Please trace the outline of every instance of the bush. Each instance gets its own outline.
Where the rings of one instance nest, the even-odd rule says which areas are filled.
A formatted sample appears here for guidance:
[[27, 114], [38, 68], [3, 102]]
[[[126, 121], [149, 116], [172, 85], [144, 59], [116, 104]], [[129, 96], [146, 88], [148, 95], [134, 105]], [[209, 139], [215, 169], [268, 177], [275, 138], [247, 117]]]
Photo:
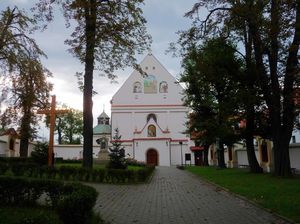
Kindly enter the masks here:
[[146, 166], [146, 163], [144, 162], [138, 161], [136, 160], [131, 158], [127, 158], [126, 161], [127, 165], [135, 166], [142, 167]]
[[[80, 224], [85, 224], [92, 214], [92, 209], [95, 204], [97, 197], [97, 193], [95, 189], [91, 187], [79, 184], [67, 184], [59, 181], [39, 180], [11, 177], [0, 177], [0, 205], [5, 206], [9, 205], [14, 206], [21, 206], [36, 205], [38, 199], [44, 194], [48, 196], [46, 200], [48, 206], [49, 206], [57, 211], [58, 215], [64, 224]], [[28, 219], [28, 224], [33, 220]]]
[[34, 148], [31, 154], [31, 159], [36, 163], [40, 165], [47, 165], [48, 159], [48, 143], [46, 143], [38, 142], [34, 147]]
[[67, 185], [64, 190], [64, 195], [63, 199], [58, 202], [57, 209], [60, 219], [66, 224], [82, 224], [87, 223], [87, 221], [92, 215], [92, 209], [95, 204], [97, 196], [96, 190], [90, 187], [82, 185], [76, 184], [71, 187]]
[[112, 147], [109, 148], [110, 152], [109, 155], [110, 159], [108, 165], [107, 163], [107, 168], [112, 169], [125, 169], [127, 168], [127, 164], [125, 158], [125, 149], [122, 145], [122, 142], [120, 141], [121, 137], [119, 134], [119, 130], [117, 129], [115, 129], [115, 135], [113, 136]]
[[9, 207], [5, 206], [7, 207], [0, 208], [0, 216], [1, 218], [0, 223], [11, 224], [63, 224], [61, 220], [59, 218], [55, 211], [52, 211], [40, 208], [35, 208]]

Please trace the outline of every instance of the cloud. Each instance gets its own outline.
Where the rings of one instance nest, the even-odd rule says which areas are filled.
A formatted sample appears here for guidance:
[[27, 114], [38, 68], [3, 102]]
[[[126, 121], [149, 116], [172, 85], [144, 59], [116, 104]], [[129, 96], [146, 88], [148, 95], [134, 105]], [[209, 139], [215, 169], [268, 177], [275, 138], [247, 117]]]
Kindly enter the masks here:
[[[48, 29], [41, 33], [37, 32], [33, 35], [39, 45], [49, 57], [42, 60], [45, 65], [53, 74], [52, 81], [54, 85], [53, 94], [57, 95], [57, 101], [65, 103], [74, 108], [78, 109], [82, 109], [82, 94], [78, 89], [77, 80], [74, 73], [84, 71], [84, 66], [75, 58], [67, 52], [68, 47], [63, 42], [70, 37], [73, 27], [69, 29], [65, 29], [65, 20], [57, 9], [55, 21], [48, 25]], [[181, 71], [180, 62], [180, 58], [172, 58], [171, 54], [165, 54], [170, 42], [174, 42], [179, 38], [175, 33], [179, 30], [185, 30], [190, 27], [191, 21], [183, 16], [187, 11], [189, 11], [197, 0], [145, 0], [145, 5], [143, 6], [144, 14], [147, 20], [147, 24], [148, 32], [153, 36], [152, 52], [170, 73], [176, 77], [178, 77]], [[119, 84], [113, 84], [105, 77], [99, 77], [96, 71], [94, 77], [94, 90], [100, 94], [93, 96], [94, 107], [93, 112], [95, 118], [102, 112], [104, 104], [107, 113], [110, 114], [110, 101], [113, 95], [129, 76], [133, 70], [132, 68], [125, 68], [124, 71], [116, 71], [119, 77], [117, 80]], [[0, 0], [0, 6], [15, 5], [29, 9], [35, 1], [23, 0]], [[137, 57], [138, 63], [143, 59], [147, 52], [145, 54]]]

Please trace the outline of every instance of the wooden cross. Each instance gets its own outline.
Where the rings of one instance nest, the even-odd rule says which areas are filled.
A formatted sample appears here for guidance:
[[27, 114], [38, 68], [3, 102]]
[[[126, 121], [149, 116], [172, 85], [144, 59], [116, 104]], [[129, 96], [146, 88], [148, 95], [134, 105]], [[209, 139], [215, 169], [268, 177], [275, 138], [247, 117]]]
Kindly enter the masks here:
[[55, 119], [57, 114], [60, 114], [69, 112], [70, 110], [65, 109], [61, 110], [56, 110], [56, 97], [54, 94], [52, 97], [51, 103], [51, 107], [49, 111], [49, 109], [43, 110], [38, 110], [37, 113], [40, 114], [50, 114], [50, 134], [49, 139], [48, 158], [48, 166], [53, 166], [54, 163], [53, 158], [53, 151], [54, 137]]

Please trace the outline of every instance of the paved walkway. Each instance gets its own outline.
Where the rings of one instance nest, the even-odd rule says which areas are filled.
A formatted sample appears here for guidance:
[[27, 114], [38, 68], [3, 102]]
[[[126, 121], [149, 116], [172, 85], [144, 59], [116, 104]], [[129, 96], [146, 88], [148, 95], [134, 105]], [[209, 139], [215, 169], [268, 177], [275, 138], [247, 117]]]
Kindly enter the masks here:
[[99, 193], [99, 195], [95, 209], [100, 213], [104, 220], [108, 221], [112, 224], [203, 224], [272, 224], [284, 224], [288, 223], [269, 213], [231, 194], [201, 180], [197, 177], [185, 171], [179, 170], [174, 167], [157, 167], [154, 176], [149, 184], [133, 185], [123, 185], [93, 184]]

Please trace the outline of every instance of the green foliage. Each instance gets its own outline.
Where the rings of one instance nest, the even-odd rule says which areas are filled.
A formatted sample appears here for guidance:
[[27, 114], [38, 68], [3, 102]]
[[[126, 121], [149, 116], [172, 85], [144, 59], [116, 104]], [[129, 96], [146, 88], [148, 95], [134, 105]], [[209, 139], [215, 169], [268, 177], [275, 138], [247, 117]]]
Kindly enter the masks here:
[[222, 139], [225, 144], [231, 145], [236, 141], [233, 127], [238, 121], [236, 115], [240, 119], [238, 115], [240, 100], [237, 96], [239, 91], [239, 85], [238, 78], [241, 74], [242, 63], [235, 54], [234, 46], [231, 43], [220, 38], [216, 38], [205, 42], [201, 48], [192, 47], [186, 55], [183, 61], [184, 73], [181, 78], [181, 81], [185, 82], [187, 86], [185, 90], [185, 104], [194, 110], [191, 119], [190, 133], [195, 132], [199, 132], [198, 139], [204, 143], [213, 143], [217, 137]]
[[35, 145], [33, 150], [31, 154], [32, 161], [40, 165], [47, 165], [48, 159], [48, 143], [44, 142], [37, 142], [37, 144]]
[[97, 198], [97, 193], [95, 189], [84, 185], [74, 184], [76, 185], [72, 185], [66, 186], [63, 190], [65, 193], [63, 199], [59, 201], [56, 208], [58, 212], [59, 216], [64, 223], [65, 224], [86, 224], [89, 219], [92, 215], [92, 210]]
[[[57, 131], [58, 137], [58, 143], [61, 144], [81, 144], [83, 128], [83, 112], [72, 108], [68, 108], [66, 105], [62, 105], [63, 110], [64, 109], [69, 111], [68, 112], [56, 115], [56, 118], [55, 131]], [[48, 115], [45, 120], [46, 125], [48, 128], [50, 121], [50, 116]]]
[[186, 167], [186, 169], [196, 174], [233, 192], [241, 195], [260, 205], [277, 213], [283, 216], [285, 216], [291, 219], [297, 223], [300, 222], [300, 200], [299, 202], [300, 194], [300, 180], [299, 176], [292, 178], [278, 178], [268, 174], [254, 174], [244, 169], [217, 169], [210, 167]]
[[[296, 111], [295, 94], [300, 85], [299, 78], [300, 20], [300, 1], [227, 1], [219, 0], [213, 1], [199, 0], [187, 15], [192, 18], [196, 14], [192, 29], [182, 33], [178, 42], [184, 45], [182, 52], [184, 52], [194, 44], [198, 44], [205, 40], [214, 37], [225, 37], [239, 43], [236, 45], [244, 48], [238, 51], [243, 57], [245, 64], [247, 77], [245, 77], [246, 83], [245, 87], [249, 89], [248, 96], [254, 95], [254, 98], [248, 97], [244, 100], [251, 102], [247, 106], [246, 111], [257, 109], [255, 103], [257, 98], [259, 103], [258, 108], [267, 118], [262, 124], [268, 124], [267, 127], [262, 127], [260, 131], [270, 132], [263, 135], [272, 139], [274, 151], [274, 173], [278, 176], [287, 176], [291, 175], [290, 169], [289, 148], [290, 140], [295, 123]], [[199, 11], [208, 12], [204, 20], [199, 19], [198, 15]], [[247, 124], [253, 125], [253, 113], [247, 113], [248, 120], [252, 120]], [[249, 137], [249, 133], [254, 131], [247, 128], [247, 143], [252, 142]], [[244, 56], [241, 52], [245, 52]]]
[[127, 167], [125, 156], [125, 148], [122, 146], [121, 137], [119, 134], [119, 130], [117, 129], [115, 129], [115, 135], [114, 135], [112, 143], [112, 147], [109, 148], [110, 152], [109, 154], [110, 160], [107, 166], [108, 168], [113, 169], [126, 169]]
[[47, 210], [43, 208], [38, 208], [30, 207], [32, 208], [18, 207], [10, 207], [4, 206], [6, 207], [0, 207], [0, 216], [1, 218], [0, 223], [5, 224], [63, 224], [63, 222], [59, 219], [58, 215], [55, 211], [51, 210]]
[[[95, 189], [91, 187], [79, 184], [68, 184], [57, 181], [41, 180], [10, 177], [0, 177], [0, 206], [5, 206], [9, 205], [14, 206], [27, 206], [29, 205], [34, 206], [42, 194], [48, 195], [48, 204], [57, 211], [59, 217], [63, 222], [65, 224], [73, 223], [84, 224], [92, 217], [92, 210], [97, 198], [97, 193]], [[27, 219], [30, 224], [35, 218], [31, 220], [29, 216]]]
[[[0, 162], [0, 175], [20, 176], [34, 178], [39, 178], [44, 180], [49, 179], [55, 180], [72, 181], [80, 181], [102, 183], [134, 183], [143, 182], [147, 180], [154, 170], [154, 166], [146, 166], [141, 163], [137, 163], [136, 165], [128, 167], [128, 169], [105, 169], [101, 167], [96, 168], [92, 169], [80, 167], [76, 162], [75, 164], [67, 163], [63, 165], [51, 167], [45, 166], [41, 166], [35, 163], [29, 163], [11, 162], [10, 164], [6, 163]], [[50, 188], [54, 190], [54, 195], [56, 195], [55, 184]], [[54, 199], [51, 199], [53, 204]]]

